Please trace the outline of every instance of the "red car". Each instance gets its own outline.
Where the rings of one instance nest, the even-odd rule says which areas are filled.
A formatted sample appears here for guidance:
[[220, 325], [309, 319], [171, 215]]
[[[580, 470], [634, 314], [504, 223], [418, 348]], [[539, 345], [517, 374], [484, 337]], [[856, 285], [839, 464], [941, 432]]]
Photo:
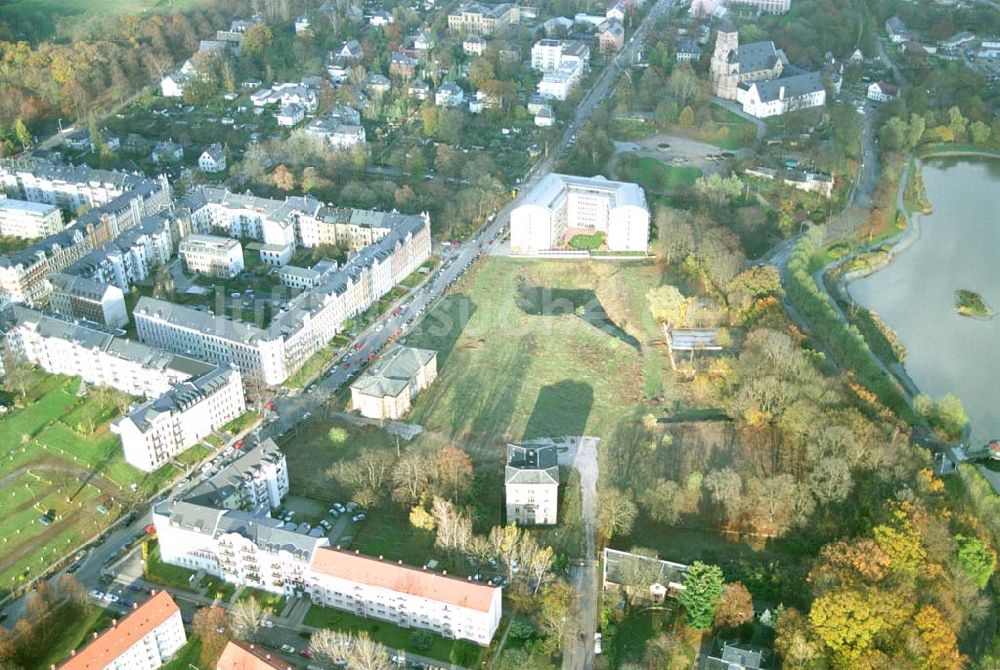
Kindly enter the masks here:
[[300, 653], [301, 656], [307, 659], [314, 659], [315, 655], [309, 648], [303, 648]]
[[233, 445], [234, 448], [238, 450], [243, 448], [244, 444], [245, 443], [243, 439], [238, 439]]
[[373, 353], [370, 353], [368, 358], [369, 362], [371, 362], [375, 360], [377, 356], [375, 352], [371, 352]]
[[360, 351], [362, 348], [362, 344], [359, 342], [355, 344], [355, 351]]
[[265, 408], [268, 410], [276, 410], [277, 407], [275, 402], [274, 401], [270, 401], [265, 404]]
[[398, 317], [399, 316], [402, 314], [402, 309], [403, 308], [399, 307], [394, 310], [393, 314]]

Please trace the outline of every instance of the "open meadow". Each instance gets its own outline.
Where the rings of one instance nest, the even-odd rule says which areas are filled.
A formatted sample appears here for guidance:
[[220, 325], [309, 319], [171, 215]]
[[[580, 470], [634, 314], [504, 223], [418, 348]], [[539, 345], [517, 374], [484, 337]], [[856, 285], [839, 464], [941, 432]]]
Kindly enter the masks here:
[[[23, 407], [0, 417], [0, 587], [1, 596], [59, 560], [80, 543], [106, 528], [136, 503], [164, 486], [178, 471], [171, 465], [147, 475], [124, 462], [118, 437], [110, 432], [109, 422], [120, 414], [116, 396], [90, 387], [83, 397], [76, 395], [80, 387], [79, 379], [37, 373], [33, 375]], [[181, 456], [186, 459], [205, 454], [197, 447]]]

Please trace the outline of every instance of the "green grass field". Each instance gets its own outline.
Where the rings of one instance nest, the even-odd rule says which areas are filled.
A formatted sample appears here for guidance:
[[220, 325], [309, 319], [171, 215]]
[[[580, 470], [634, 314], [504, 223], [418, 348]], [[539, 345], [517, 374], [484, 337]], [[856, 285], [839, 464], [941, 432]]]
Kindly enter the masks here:
[[426, 428], [424, 438], [461, 444], [480, 463], [500, 462], [506, 443], [534, 437], [587, 434], [610, 438], [621, 421], [631, 421], [643, 402], [641, 381], [647, 370], [662, 371], [667, 362], [662, 352], [643, 345], [659, 335], [645, 315], [645, 290], [658, 282], [657, 270], [651, 265], [600, 263], [520, 262], [507, 259], [490, 259], [468, 278], [405, 338], [407, 344], [438, 350], [439, 375], [432, 387], [417, 397], [410, 419]]
[[69, 657], [72, 650], [78, 649], [89, 640], [93, 632], [100, 632], [108, 628], [115, 615], [111, 611], [101, 608], [87, 605], [83, 607], [63, 608], [56, 616], [53, 628], [58, 631], [45, 654], [37, 659], [37, 664], [33, 667], [39, 670], [46, 670], [54, 664], [62, 663]]
[[373, 514], [360, 525], [349, 547], [371, 556], [382, 556], [387, 560], [402, 560], [405, 564], [413, 566], [422, 566], [433, 558], [441, 560], [440, 551], [434, 548], [434, 535], [429, 531], [417, 529], [410, 525], [407, 512], [395, 506], [390, 509]]
[[[0, 526], [0, 594], [12, 589], [69, 553], [81, 542], [101, 531], [130, 509], [131, 502], [141, 500], [159, 489], [175, 475], [176, 471], [171, 465], [148, 475], [124, 463], [118, 438], [109, 431], [109, 420], [119, 414], [112, 395], [90, 388], [84, 398], [77, 397], [80, 380], [36, 373], [22, 407], [0, 418]], [[48, 512], [55, 521], [47, 526], [39, 518]], [[197, 457], [205, 453], [197, 449], [181, 457]], [[107, 511], [103, 514], [96, 508], [102, 504]]]
[[640, 157], [627, 167], [624, 161], [619, 165], [618, 169], [623, 178], [636, 182], [648, 191], [661, 192], [673, 191], [679, 188], [690, 188], [702, 174], [700, 169], [693, 167], [680, 167], [668, 165], [653, 157]]

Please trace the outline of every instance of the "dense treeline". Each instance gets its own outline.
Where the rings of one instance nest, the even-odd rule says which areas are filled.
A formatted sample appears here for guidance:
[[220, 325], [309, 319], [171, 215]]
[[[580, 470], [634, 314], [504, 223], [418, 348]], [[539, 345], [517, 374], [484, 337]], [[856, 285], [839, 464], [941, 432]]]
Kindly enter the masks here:
[[[6, 136], [3, 130], [13, 128], [19, 119], [37, 134], [60, 118], [70, 121], [88, 117], [96, 108], [116, 104], [173, 69], [176, 63], [197, 51], [198, 40], [212, 36], [218, 28], [227, 28], [231, 18], [246, 14], [250, 9], [249, 3], [242, 0], [210, 0], [203, 8], [170, 15], [155, 15], [142, 19], [136, 16], [102, 17], [101, 30], [93, 35], [84, 35], [66, 43], [43, 42], [35, 46], [23, 41], [0, 41], [0, 136]], [[13, 136], [3, 144], [3, 151], [10, 152], [14, 147]]]
[[788, 297], [796, 308], [811, 325], [814, 332], [824, 347], [828, 348], [841, 364], [855, 373], [863, 388], [856, 389], [863, 397], [865, 388], [876, 395], [881, 402], [901, 416], [908, 417], [913, 416], [897, 384], [883, 373], [882, 369], [872, 360], [869, 347], [861, 333], [855, 326], [844, 324], [826, 295], [816, 284], [812, 276], [810, 264], [813, 255], [818, 249], [819, 229], [813, 229], [798, 242], [788, 262], [786, 278]]

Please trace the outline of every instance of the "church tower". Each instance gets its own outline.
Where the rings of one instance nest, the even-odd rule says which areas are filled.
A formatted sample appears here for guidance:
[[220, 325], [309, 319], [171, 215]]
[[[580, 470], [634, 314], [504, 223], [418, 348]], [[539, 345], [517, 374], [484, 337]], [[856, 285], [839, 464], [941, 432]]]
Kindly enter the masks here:
[[726, 19], [719, 26], [710, 68], [714, 94], [718, 97], [725, 99], [735, 99], [739, 75], [738, 50], [739, 41], [737, 28], [730, 20]]

